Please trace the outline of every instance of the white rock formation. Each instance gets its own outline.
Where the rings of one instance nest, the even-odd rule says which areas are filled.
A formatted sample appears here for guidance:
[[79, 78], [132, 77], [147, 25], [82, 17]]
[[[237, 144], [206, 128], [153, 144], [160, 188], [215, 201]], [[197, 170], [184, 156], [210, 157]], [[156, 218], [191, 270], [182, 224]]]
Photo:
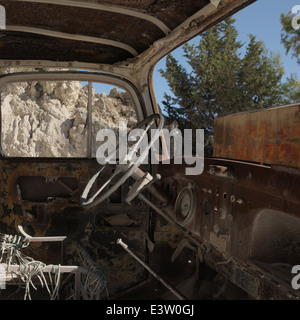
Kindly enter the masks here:
[[[25, 82], [6, 85], [1, 93], [2, 99], [2, 150], [5, 156], [14, 157], [86, 157], [87, 151], [87, 116], [88, 90], [87, 86], [83, 87], [80, 81], [67, 81], [52, 82], [40, 81], [29, 83]], [[110, 95], [93, 93], [92, 115], [93, 149], [93, 154], [100, 143], [95, 140], [97, 132], [102, 128], [111, 128], [117, 131], [120, 120], [128, 120], [128, 127], [134, 126], [137, 122], [136, 112], [127, 94], [115, 88], [111, 90]]]

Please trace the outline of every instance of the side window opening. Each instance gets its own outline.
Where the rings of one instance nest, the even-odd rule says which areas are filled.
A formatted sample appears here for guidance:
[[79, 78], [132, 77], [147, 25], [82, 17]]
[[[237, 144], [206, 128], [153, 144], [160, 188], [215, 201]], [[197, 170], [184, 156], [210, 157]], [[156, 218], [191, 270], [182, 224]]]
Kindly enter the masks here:
[[120, 120], [126, 120], [129, 128], [137, 124], [137, 114], [135, 106], [127, 92], [117, 87], [96, 82], [66, 81], [33, 81], [9, 83], [1, 88], [1, 144], [2, 154], [7, 157], [84, 158], [95, 158], [97, 147], [100, 143], [96, 141], [97, 132], [102, 128], [110, 128], [117, 131]]

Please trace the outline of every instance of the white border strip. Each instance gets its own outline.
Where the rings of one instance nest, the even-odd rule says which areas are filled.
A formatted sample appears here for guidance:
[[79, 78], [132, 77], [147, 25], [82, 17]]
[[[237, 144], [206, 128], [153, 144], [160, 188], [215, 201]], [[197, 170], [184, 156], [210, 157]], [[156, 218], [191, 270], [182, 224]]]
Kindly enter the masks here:
[[134, 56], [138, 56], [138, 52], [135, 49], [128, 45], [120, 42], [108, 39], [92, 37], [88, 36], [78, 35], [60, 32], [49, 30], [30, 27], [20, 26], [11, 26], [7, 25], [5, 31], [23, 32], [28, 33], [36, 34], [53, 37], [71, 40], [90, 42], [95, 43], [107, 45], [117, 47], [125, 50], [129, 52]]
[[105, 5], [96, 3], [92, 3], [87, 1], [83, 2], [84, 1], [61, 0], [15, 0], [13, 1], [26, 2], [39, 3], [59, 5], [75, 7], [91, 9], [117, 13], [130, 16], [136, 17], [141, 19], [146, 20], [154, 24], [163, 31], [165, 35], [169, 34], [171, 31], [162, 21], [150, 15], [134, 10], [124, 8], [116, 6]]

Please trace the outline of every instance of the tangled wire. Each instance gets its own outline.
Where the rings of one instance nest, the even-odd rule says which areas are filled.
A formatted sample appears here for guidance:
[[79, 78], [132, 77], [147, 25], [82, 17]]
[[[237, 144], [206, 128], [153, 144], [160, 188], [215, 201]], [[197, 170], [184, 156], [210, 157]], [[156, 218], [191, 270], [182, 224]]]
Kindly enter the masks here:
[[[51, 289], [49, 288], [47, 279], [45, 277], [45, 268], [49, 266], [39, 261], [35, 261], [34, 259], [23, 254], [21, 250], [29, 245], [29, 240], [21, 236], [15, 235], [0, 234], [0, 263], [4, 263], [7, 264], [7, 273], [12, 275], [12, 279], [14, 274], [20, 277], [20, 278], [25, 284], [25, 291], [24, 300], [28, 299], [31, 300], [30, 289], [31, 285], [36, 291], [37, 289], [33, 282], [33, 277], [37, 277], [40, 282], [42, 287], [46, 287], [47, 290], [50, 295], [50, 299], [54, 300], [59, 298], [59, 290], [61, 275], [60, 269], [60, 265], [50, 265], [50, 271], [48, 273], [50, 281]], [[17, 273], [9, 268], [13, 265], [18, 265], [19, 267], [18, 273]], [[51, 278], [54, 272], [54, 280]]]
[[83, 299], [92, 300], [100, 300], [100, 295], [105, 288], [108, 297], [108, 293], [106, 283], [106, 278], [101, 266], [95, 263], [86, 250], [77, 244], [77, 251], [81, 259], [83, 264], [88, 270], [87, 274], [82, 276], [82, 280], [81, 295]]
[[[25, 291], [24, 300], [28, 299], [31, 300], [30, 289], [32, 286], [36, 291], [37, 289], [33, 282], [33, 278], [37, 277], [41, 285], [41, 286], [46, 288], [50, 296], [51, 300], [59, 299], [59, 293], [61, 278], [61, 265], [47, 265], [30, 257], [27, 256], [21, 252], [21, 249], [28, 247], [30, 241], [25, 237], [17, 235], [9, 235], [0, 233], [0, 263], [5, 263], [7, 266], [7, 274], [10, 274], [12, 279], [14, 275], [20, 278], [23, 283], [25, 283]], [[108, 293], [106, 283], [106, 278], [100, 265], [96, 264], [89, 255], [86, 250], [79, 245], [77, 245], [77, 251], [87, 272], [82, 274], [81, 273], [80, 286], [80, 293], [83, 300], [99, 300], [102, 292], [105, 288], [108, 297]], [[18, 266], [17, 272], [12, 266]], [[45, 276], [48, 272], [48, 281]]]

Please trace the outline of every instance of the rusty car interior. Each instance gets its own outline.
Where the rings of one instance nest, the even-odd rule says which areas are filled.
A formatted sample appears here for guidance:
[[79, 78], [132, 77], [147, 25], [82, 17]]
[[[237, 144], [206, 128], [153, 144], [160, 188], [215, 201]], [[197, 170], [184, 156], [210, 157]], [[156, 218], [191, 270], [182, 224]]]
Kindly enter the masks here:
[[[133, 119], [130, 126], [163, 128], [164, 120], [156, 101], [153, 83], [153, 70], [157, 62], [170, 52], [215, 24], [250, 5], [254, 0], [30, 0], [0, 0], [6, 11], [6, 28], [0, 30], [1, 105], [0, 210], [0, 267], [6, 271], [5, 286], [1, 291], [0, 300], [43, 299], [52, 299], [151, 300], [263, 300], [300, 299], [300, 293], [291, 287], [292, 267], [300, 262], [300, 147], [299, 143], [300, 105], [270, 108], [267, 114], [246, 113], [216, 119], [214, 156], [204, 159], [204, 171], [198, 175], [185, 175], [185, 165], [177, 164], [171, 159], [168, 165], [162, 163], [147, 165], [138, 160], [123, 167], [112, 164], [101, 166], [95, 158], [96, 147], [95, 134], [101, 127], [116, 125], [116, 119]], [[96, 88], [99, 83], [118, 88], [116, 95], [99, 93]], [[267, 126], [279, 134], [276, 144], [269, 141]], [[292, 118], [296, 129], [289, 133], [285, 122]], [[57, 131], [57, 139], [50, 146], [46, 137]], [[119, 116], [102, 110], [109, 105]], [[62, 91], [67, 87], [73, 90], [71, 96]], [[248, 147], [237, 149], [240, 142]]]

